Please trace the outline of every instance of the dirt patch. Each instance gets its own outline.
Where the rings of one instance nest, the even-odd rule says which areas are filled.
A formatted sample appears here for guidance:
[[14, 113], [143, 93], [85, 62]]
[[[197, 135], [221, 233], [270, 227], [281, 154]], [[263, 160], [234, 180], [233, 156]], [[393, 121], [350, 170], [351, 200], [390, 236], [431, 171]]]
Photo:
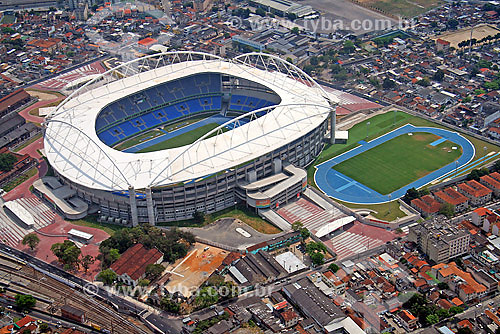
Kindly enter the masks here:
[[435, 135], [427, 134], [414, 134], [413, 137], [414, 140], [419, 141], [427, 141], [432, 138], [438, 139], [439, 137]]
[[169, 281], [165, 288], [171, 293], [178, 291], [182, 293], [184, 296], [189, 297], [222, 263], [222, 262], [229, 252], [219, 248], [199, 243], [196, 243], [191, 251], [182, 259], [177, 260], [175, 263], [167, 266], [168, 271], [172, 273]]
[[26, 90], [27, 93], [32, 96], [36, 97], [41, 101], [48, 101], [63, 97], [63, 95], [59, 93], [53, 92], [44, 92], [36, 90]]
[[490, 36], [494, 36], [500, 32], [498, 29], [493, 26], [486, 24], [476, 25], [474, 28], [468, 28], [442, 34], [433, 38], [435, 40], [439, 38], [450, 42], [450, 47], [458, 48], [458, 44], [463, 41], [469, 40], [471, 37], [471, 30], [472, 29], [472, 38], [473, 38], [479, 41], [485, 37]]

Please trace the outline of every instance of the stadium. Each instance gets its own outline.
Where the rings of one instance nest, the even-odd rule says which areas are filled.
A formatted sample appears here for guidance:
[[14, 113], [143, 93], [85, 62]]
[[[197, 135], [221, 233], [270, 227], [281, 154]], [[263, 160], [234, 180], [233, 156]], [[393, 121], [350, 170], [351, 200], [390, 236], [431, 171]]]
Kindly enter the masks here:
[[192, 218], [195, 212], [212, 213], [242, 202], [256, 210], [274, 208], [300, 195], [307, 183], [307, 173], [303, 168], [312, 162], [322, 150], [326, 138], [333, 142], [335, 138], [335, 104], [319, 85], [297, 67], [275, 56], [257, 53], [246, 54], [230, 59], [197, 52], [168, 52], [148, 56], [125, 63], [96, 76], [72, 93], [48, 116], [44, 125], [44, 147], [46, 156], [59, 180], [49, 179], [35, 185], [35, 190], [48, 198], [58, 197], [57, 207], [66, 217], [76, 219], [90, 212], [99, 212], [101, 220], [129, 225], [147, 222], [151, 224]]

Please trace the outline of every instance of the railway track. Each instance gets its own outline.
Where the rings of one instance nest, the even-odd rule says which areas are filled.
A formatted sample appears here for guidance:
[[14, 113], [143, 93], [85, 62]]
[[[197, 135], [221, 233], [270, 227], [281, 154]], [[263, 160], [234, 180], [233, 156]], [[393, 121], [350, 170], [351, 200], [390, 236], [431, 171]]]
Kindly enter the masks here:
[[[45, 274], [28, 271], [22, 271], [29, 267], [24, 267], [19, 270], [14, 269], [4, 264], [0, 263], [0, 272], [5, 272], [13, 276], [24, 279], [49, 292], [53, 293], [49, 295], [32, 289], [36, 293], [52, 298], [54, 302], [51, 307], [53, 311], [69, 301], [75, 306], [84, 309], [89, 322], [99, 324], [104, 329], [108, 329], [111, 333], [136, 334], [150, 334], [140, 328], [106, 305], [79, 291], [75, 290], [60, 282], [44, 275]], [[56, 299], [54, 296], [60, 296]], [[45, 281], [41, 278], [45, 277]]]

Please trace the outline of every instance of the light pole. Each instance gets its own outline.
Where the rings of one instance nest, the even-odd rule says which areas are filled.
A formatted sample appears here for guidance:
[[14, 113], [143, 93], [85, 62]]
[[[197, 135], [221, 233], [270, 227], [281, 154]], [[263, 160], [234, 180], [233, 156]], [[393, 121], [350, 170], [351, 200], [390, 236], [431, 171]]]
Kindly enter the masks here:
[[368, 137], [368, 134], [370, 122], [369, 120], [366, 124], [366, 138], [365, 139], [369, 138]]

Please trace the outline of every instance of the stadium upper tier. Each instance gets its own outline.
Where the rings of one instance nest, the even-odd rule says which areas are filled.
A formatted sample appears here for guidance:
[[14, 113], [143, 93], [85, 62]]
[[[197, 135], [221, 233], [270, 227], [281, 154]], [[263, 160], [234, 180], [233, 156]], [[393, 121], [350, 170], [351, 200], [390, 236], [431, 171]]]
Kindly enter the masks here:
[[[332, 108], [321, 87], [296, 67], [276, 57], [268, 55], [257, 55], [267, 69], [245, 57], [229, 60], [202, 53], [203, 59], [180, 59], [183, 53], [154, 55], [149, 57], [157, 63], [156, 68], [143, 72], [137, 71], [137, 59], [109, 71], [94, 79], [69, 96], [47, 119], [44, 140], [44, 145], [49, 163], [60, 175], [75, 183], [92, 189], [109, 190], [125, 190], [131, 187], [138, 189], [178, 184], [228, 170], [275, 151], [303, 137], [323, 124]], [[192, 144], [160, 151], [144, 153], [127, 153], [116, 150], [109, 146], [143, 131], [192, 114], [207, 111], [219, 111], [234, 114], [235, 118], [208, 133]], [[232, 130], [223, 132], [224, 128]]]
[[[123, 98], [106, 106], [96, 117], [96, 131], [100, 140], [109, 146], [113, 146], [127, 139], [135, 136], [145, 131], [159, 127], [165, 124], [174, 122], [195, 114], [206, 112], [217, 112], [222, 111], [222, 102], [223, 90], [220, 73], [201, 73], [167, 82]], [[247, 112], [276, 104], [266, 99], [243, 95], [232, 95], [226, 111]]]

